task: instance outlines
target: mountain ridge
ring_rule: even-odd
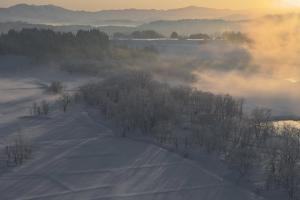
[[[148,23],[152,21],[163,20],[197,19],[219,19],[228,18],[228,16],[236,16],[240,14],[241,18],[248,16],[243,15],[238,11],[226,9],[218,9],[194,6],[190,6],[181,8],[164,10],[152,9],[139,9],[133,8],[129,9],[103,10],[95,11],[73,10],[68,9],[51,4],[45,5],[18,4],[7,8],[0,8],[0,22],[15,21],[22,21],[30,23],[51,24],[68,24],[75,25],[73,24],[88,25],[102,25],[109,20],[116,21],[126,20],[135,21],[134,25],[140,25],[144,23]]]
[[[176,8],[164,9],[159,9],[151,8],[147,9],[133,8],[115,9],[106,9],[93,11],[83,10],[75,10],[67,8],[66,8],[52,4],[43,4],[39,5],[33,4],[19,3],[21,4],[16,4],[12,6],[7,7],[3,7],[1,8],[8,9],[9,9],[21,7],[33,7],[37,8],[46,7],[58,8],[74,12],[83,12],[94,13],[106,11],[121,11],[132,10],[151,11],[175,11],[179,10],[196,9],[204,9],[220,11],[236,11],[238,10],[224,9],[215,8],[199,6],[194,6],[194,5]]]

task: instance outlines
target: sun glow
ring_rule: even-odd
[[[291,83],[295,84],[299,82],[300,81],[294,78],[288,78],[286,79],[285,80]]]
[[[281,6],[291,8],[296,7],[300,7],[300,0],[282,0],[281,2]]]

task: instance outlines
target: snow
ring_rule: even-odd
[[[55,107],[48,117],[41,118],[37,117],[28,117],[28,109],[33,102],[45,99],[52,101],[57,97],[46,94],[41,86],[48,83],[54,79],[62,79],[69,89],[74,88],[92,78],[65,75],[55,76],[54,72],[46,72],[40,71],[36,73],[23,73],[0,77],[0,138],[2,146],[14,134],[20,133],[31,139],[34,147],[32,159],[28,160],[24,165],[8,170],[4,169],[0,176],[0,200],[122,200],[228,200],[259,200],[263,198],[257,196],[253,193],[225,180],[217,175],[203,168],[201,163],[182,158],[178,155],[152,144],[116,136],[111,129],[102,124],[100,120],[89,114],[89,110],[81,106],[75,106],[65,113]]]

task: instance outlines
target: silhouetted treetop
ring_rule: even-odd
[[[189,36],[189,39],[196,39],[209,40],[210,38],[210,36],[206,34],[199,33],[197,34],[193,34]]]
[[[179,36],[177,32],[172,32],[172,35],[171,33],[170,38],[176,39],[180,37]]]
[[[71,33],[62,33],[47,29],[34,29],[23,29],[20,31],[11,30],[6,34],[2,34],[0,37],[0,54],[9,54],[26,56],[38,58],[53,57],[84,57],[101,58],[104,52],[108,50],[109,44],[109,39],[108,35],[100,31],[96,30],[83,31],[82,29],[75,34]]]
[[[165,37],[161,34],[155,31],[151,30],[146,30],[144,31],[133,31],[135,32],[131,33],[131,37],[133,38],[140,39],[150,39],[163,38]]]
[[[246,35],[246,34],[239,32],[225,32],[222,34],[222,38],[231,42],[238,43],[245,43],[249,44],[253,43],[253,40]]]

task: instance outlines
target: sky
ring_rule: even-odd
[[[141,8],[148,9],[152,8],[157,9],[162,9],[177,8],[194,5],[195,6],[199,6],[216,8],[227,9],[243,10],[264,9],[271,9],[281,7],[291,7],[300,6],[300,0],[109,0],[46,0],[0,0],[0,7],[8,7],[17,4],[21,3],[32,4],[52,4],[75,10],[96,10],[111,9],[134,8]]]

